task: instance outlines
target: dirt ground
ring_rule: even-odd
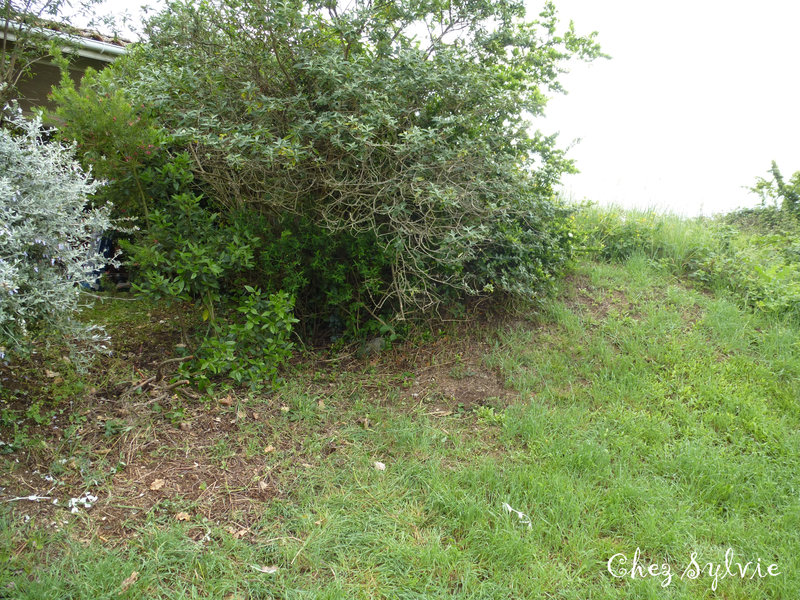
[[[0,455],[0,502],[12,503],[14,511],[58,529],[75,517],[83,520],[86,530],[113,544],[133,535],[146,518],[181,519],[198,514],[228,526],[233,534],[244,538],[267,502],[290,494],[293,473],[342,448],[336,430],[346,424],[333,417],[316,424],[279,418],[289,410],[283,391],[252,393],[248,390],[233,390],[206,396],[175,380],[175,348],[181,344],[180,331],[170,314],[152,311],[142,323],[121,323],[109,329],[116,343],[113,357],[103,357],[80,382],[58,373],[51,360],[34,357],[22,369],[0,368],[4,415],[0,435],[7,453]],[[496,370],[486,368],[483,358],[491,348],[480,331],[457,327],[429,342],[401,344],[370,358],[358,358],[359,352],[317,353],[296,359],[287,371],[287,385],[332,412],[349,389],[358,389],[371,404],[393,401],[407,411],[421,410],[434,418],[487,405],[501,410],[516,397]],[[317,454],[308,452],[304,441],[310,436],[323,441]],[[27,442],[16,449],[10,443],[22,430]],[[32,402],[41,405],[46,417],[29,411]]]

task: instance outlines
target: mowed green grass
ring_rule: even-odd
[[[321,411],[316,398],[307,398],[302,373],[282,392],[287,422],[309,421],[308,438],[301,442],[312,454],[335,434],[337,450],[281,478],[288,495],[269,504],[251,539],[237,539],[214,521],[175,522],[155,519],[124,547],[109,548],[96,539],[75,540],[69,529],[55,535],[7,515],[0,537],[2,597],[26,599],[107,598],[342,598],[559,598],[579,600],[609,598],[727,599],[800,598],[800,334],[797,327],[744,312],[728,299],[705,295],[651,269],[643,257],[635,257],[622,266],[584,264],[542,314],[479,335],[493,344],[485,364],[499,369],[520,398],[509,406],[442,414],[425,402],[401,402],[401,390],[373,393],[342,379],[332,386]],[[645,565],[669,563],[672,577],[667,586],[664,575],[616,579],[606,570],[610,557],[623,553],[630,561],[638,547]],[[722,563],[729,547],[735,562],[753,562],[746,578],[714,577],[680,578],[695,552],[698,564]],[[759,558],[764,572],[774,562],[781,575],[749,578]],[[504,502],[529,517],[531,526],[503,508]],[[204,528],[206,538],[193,542],[187,530]],[[123,591],[121,582],[135,570],[139,577]],[[278,566],[275,574],[257,571],[261,566]],[[384,472],[374,469],[374,460],[387,464]]]

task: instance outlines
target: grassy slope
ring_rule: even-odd
[[[520,397],[509,403],[489,398],[487,407],[473,409],[434,392],[431,380],[412,397],[394,384],[371,389],[364,378],[342,377],[320,392],[309,393],[310,372],[300,372],[278,399],[248,399],[249,408],[278,401],[290,409],[271,416],[270,435],[275,439],[302,434],[294,450],[258,457],[268,470],[285,461],[276,485],[285,492],[269,504],[243,537],[225,530],[226,516],[179,522],[153,510],[125,548],[102,545],[96,537],[78,539],[89,527],[79,521],[56,534],[19,521],[23,506],[3,507],[7,526],[0,533],[3,587],[14,598],[570,598],[800,598],[800,353],[798,329],[744,312],[728,301],[699,293],[650,270],[644,259],[634,257],[623,266],[583,265],[542,317],[474,334],[489,345],[484,365],[497,369]],[[692,552],[702,561],[720,562],[728,546],[735,550],[735,560],[778,563],[781,576],[762,579],[723,579],[712,592],[710,578],[679,580]],[[619,551],[631,557],[638,546],[646,562],[671,563],[673,582],[662,589],[663,578],[614,579],[606,572],[606,561]],[[260,435],[256,429],[231,433],[231,446],[246,448],[247,437]],[[531,528],[502,509],[504,501],[530,516]],[[474,375],[467,369],[456,374],[467,390]],[[120,594],[122,581],[136,570],[139,578]],[[252,566],[278,565],[274,575],[256,571]],[[388,465],[384,472],[372,468],[375,459]],[[337,451],[320,450],[333,442]],[[187,535],[200,529],[205,537]]]

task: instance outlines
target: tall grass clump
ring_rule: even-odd
[[[676,273],[689,273],[708,253],[715,244],[714,234],[708,226],[708,221],[702,218],[688,219],[672,214],[659,213],[653,210],[628,210],[617,207],[601,207],[591,204],[576,214],[577,227],[583,235],[584,248],[589,254],[606,261],[619,261],[627,259],[635,252],[641,252],[651,258],[660,262]]]
[[[581,208],[576,215],[577,227],[581,234],[583,252],[590,257],[606,262],[623,262],[636,253],[644,255],[660,268],[674,275],[687,278],[710,290],[732,293],[743,305],[772,314],[800,318],[800,227],[795,219],[768,208],[744,210],[718,217],[685,218],[672,214],[591,205]]]

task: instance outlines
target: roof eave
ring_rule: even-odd
[[[113,62],[117,57],[126,54],[125,47],[61,32],[53,31],[42,28],[31,28],[36,33],[52,39],[63,40],[72,44],[63,47],[62,51],[76,54],[79,56],[104,62]],[[19,38],[16,31],[7,30],[1,33],[7,40],[16,42]],[[23,27],[17,24],[10,23],[9,28],[19,31]]]

